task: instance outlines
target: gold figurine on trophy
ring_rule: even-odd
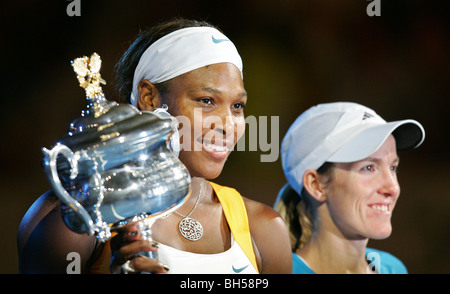
[[[77,73],[77,77],[81,87],[85,89],[87,97],[92,98],[102,93],[102,89],[100,84],[106,84],[106,81],[102,79],[100,74],[101,62],[101,58],[97,53],[93,53],[90,58],[86,56],[81,57],[74,60],[71,63],[75,72]]]

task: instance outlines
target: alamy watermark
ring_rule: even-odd
[[[66,10],[67,15],[71,17],[76,16],[81,16],[81,0],[67,0],[71,2],[67,5]]]
[[[69,252],[66,257],[66,260],[69,261],[69,262],[66,268],[66,273],[69,274],[80,274],[81,272],[81,258],[79,253],[75,252]]]
[[[366,259],[368,262],[368,267],[370,271],[376,272],[380,273],[381,267],[381,258],[379,253],[375,252],[369,252],[366,257]]]
[[[366,0],[371,2],[367,5],[366,11],[367,15],[371,17],[376,16],[381,16],[381,0]]]
[[[67,6],[66,11],[67,15],[71,17],[76,16],[81,16],[81,0],[65,0],[70,2]],[[376,16],[381,16],[381,0],[366,0],[370,2],[367,6],[366,11],[367,15],[371,17]]]
[[[69,274],[80,274],[81,272],[81,258],[79,253],[75,252],[69,252],[67,255],[66,260],[69,261],[69,262],[66,268],[66,273]],[[380,273],[381,267],[381,258],[379,253],[375,252],[369,252],[366,257],[366,259],[368,263],[368,269],[371,271]]]
[[[201,108],[194,108],[194,116],[192,120],[185,116],[176,116],[178,123],[178,130],[180,138],[180,150],[187,151],[206,151],[216,155],[233,151],[260,151],[265,153],[260,155],[260,162],[273,162],[277,160],[279,156],[280,145],[279,126],[279,116],[271,116],[269,125],[269,117],[265,116],[256,117],[254,116],[240,117],[226,116],[224,121],[222,117],[214,116],[210,115],[203,117],[203,113]]]

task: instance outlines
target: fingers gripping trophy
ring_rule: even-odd
[[[177,209],[189,197],[191,178],[186,168],[178,158],[179,144],[176,119],[170,116],[166,110],[161,108],[151,112],[142,112],[133,106],[109,101],[105,98],[100,84],[106,84],[100,74],[101,60],[99,55],[95,53],[88,57],[78,58],[71,62],[81,87],[85,88],[87,105],[79,117],[71,123],[68,131],[51,150],[43,148],[44,157],[43,164],[50,184],[62,203],[61,211],[64,222],[72,231],[94,235],[102,242],[109,240],[112,231],[126,225],[136,225],[144,239],[151,240],[151,226],[155,220]],[[145,252],[146,256],[156,259],[155,252]]]

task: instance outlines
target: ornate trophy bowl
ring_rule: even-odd
[[[70,124],[69,132],[50,150],[43,148],[44,156],[43,164],[50,184],[62,203],[62,216],[65,223],[72,231],[94,235],[103,242],[110,238],[111,230],[131,223],[142,222],[149,228],[154,220],[177,209],[189,196],[191,179],[186,168],[177,157],[178,150],[173,150],[178,141],[176,119],[172,117],[163,109],[151,112],[141,112],[135,107],[106,100],[99,85],[103,81],[100,76],[100,57],[95,53],[89,58],[85,57],[74,60],[72,64],[82,87],[86,89],[87,97],[87,108],[81,112],[81,116]]]

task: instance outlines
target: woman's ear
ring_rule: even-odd
[[[154,108],[161,107],[159,90],[158,92],[157,88],[149,81],[147,80],[143,80],[139,82],[138,87],[138,105],[141,110],[151,110]]]
[[[303,185],[304,187],[311,197],[313,197],[316,201],[320,202],[324,202],[326,197],[324,191],[323,187],[323,183],[321,182],[321,178],[317,171],[315,170],[308,170],[304,173],[303,178]]]

